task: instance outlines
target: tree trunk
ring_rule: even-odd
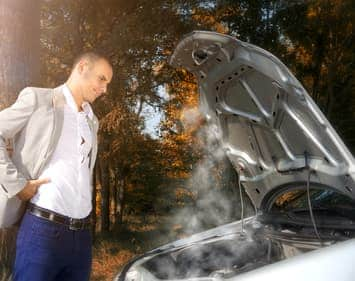
[[[119,207],[115,215],[115,227],[116,229],[120,229],[122,227],[123,221],[124,210],[126,206],[125,189],[126,191],[126,177],[122,178],[124,179],[118,181],[117,188],[116,201],[117,199],[117,207]]]
[[[112,193],[113,209],[112,211],[113,215],[113,222],[115,225],[116,220],[117,210],[117,195],[118,183],[118,179],[116,173],[114,173],[114,181]]]
[[[39,73],[40,62],[39,58],[40,44],[39,36],[40,26],[40,10],[39,1],[35,0],[0,0],[0,83],[0,110],[3,109],[13,103],[17,97],[20,90],[26,86],[34,85],[38,84],[40,72]],[[0,280],[5,280],[9,279],[15,254],[15,246],[17,227],[13,227],[0,230]],[[7,143],[11,143],[10,139]]]
[[[127,181],[127,176],[124,176],[123,183],[123,184],[120,190],[120,209],[119,222],[122,226],[123,222],[124,211],[126,206],[126,199],[125,192],[127,189],[128,179]]]
[[[111,166],[111,164],[109,164],[108,167],[109,189],[109,207],[108,205],[109,211],[108,209],[109,215],[109,224],[112,226],[114,222],[114,212],[113,214],[115,200],[114,199],[115,191],[114,193],[115,186],[114,181],[112,184],[112,180],[114,180],[114,171]]]
[[[319,34],[317,39],[315,41],[316,46],[315,47],[313,51],[313,61],[312,72],[313,82],[312,91],[311,95],[315,102],[318,103],[320,98],[321,93],[319,92],[319,88],[321,80],[321,70],[322,64],[324,61],[324,53],[325,51],[323,34]]]
[[[0,47],[0,88],[1,92],[0,101],[0,109],[5,107],[14,102],[20,90],[26,86],[38,84],[40,75],[40,62],[39,58],[40,44],[39,36],[40,32],[40,9],[38,0],[10,0],[0,0],[0,36],[1,40]]]
[[[96,213],[96,205],[97,183],[97,175],[98,165],[95,165],[94,169],[93,170],[93,178],[92,189],[93,187],[92,196],[92,211],[91,215],[92,223],[92,233],[93,241],[95,241],[96,227],[96,220],[97,222]]]
[[[123,180],[119,179],[118,175],[116,175],[116,179],[115,184],[116,182],[115,188],[115,192],[116,200],[115,198],[116,203],[115,210],[115,227],[114,227],[116,230],[120,228],[121,226],[121,212],[122,208],[121,199],[121,193],[123,186]]]
[[[101,180],[101,231],[106,232],[108,232],[110,227],[110,211],[109,213],[110,207],[109,209],[110,203],[110,194],[109,175],[108,168],[107,164],[103,163],[104,162],[101,158],[100,160]]]

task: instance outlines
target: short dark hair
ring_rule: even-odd
[[[75,57],[74,62],[73,60],[72,71],[78,63],[83,59],[86,59],[93,63],[99,60],[105,60],[112,68],[112,66],[109,60],[106,56],[102,54],[97,52],[89,51],[90,52],[86,52],[82,53]]]

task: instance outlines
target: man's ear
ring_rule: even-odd
[[[88,66],[88,62],[85,60],[80,60],[77,65],[77,69],[79,74],[82,74],[84,72],[85,68],[89,67]]]

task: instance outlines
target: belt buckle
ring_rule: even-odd
[[[82,229],[83,227],[83,222],[79,221],[80,222],[76,222],[76,220],[72,218],[70,218],[69,227],[70,231],[71,230],[77,231]],[[79,226],[75,226],[78,224],[79,224]]]

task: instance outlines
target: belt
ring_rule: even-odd
[[[35,204],[29,203],[27,209],[27,211],[36,216],[42,218],[46,219],[46,220],[61,224],[69,227],[70,230],[76,230],[74,231],[80,230],[89,229],[91,225],[90,214],[88,217],[81,219],[77,219],[68,217],[46,209],[36,206]]]

